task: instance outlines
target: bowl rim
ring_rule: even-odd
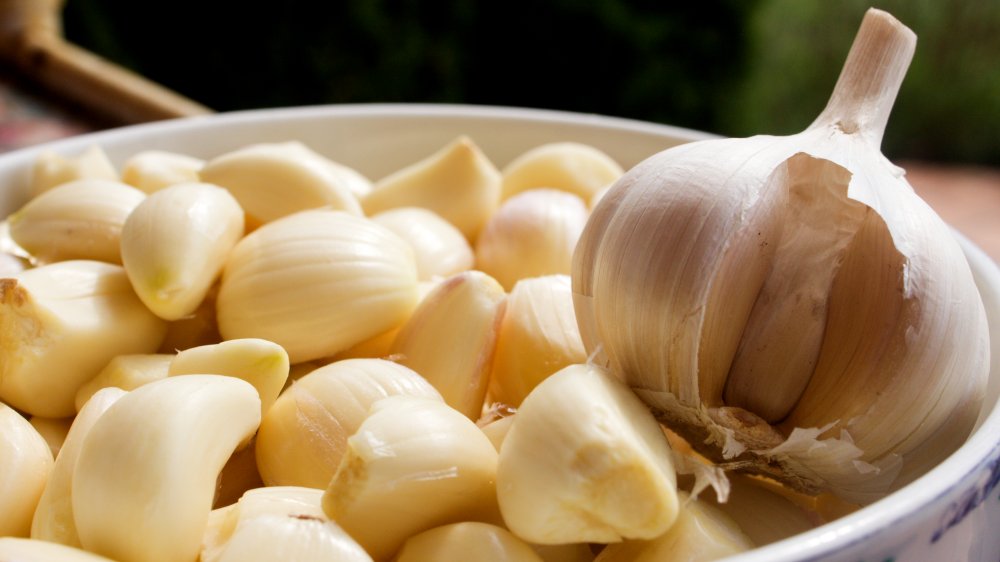
[[[380,103],[359,103],[241,110],[132,125],[87,133],[22,148],[0,155],[0,175],[8,168],[23,166],[44,151],[73,151],[92,145],[141,143],[149,135],[191,134],[199,131],[245,124],[263,124],[314,119],[363,118],[417,118],[522,121],[543,126],[557,124],[641,134],[692,141],[719,138],[716,134],[669,125],[619,117],[559,110],[487,105]],[[885,532],[908,519],[926,515],[919,510],[976,483],[972,478],[1000,456],[1000,401],[997,401],[976,430],[961,447],[937,466],[903,488],[856,512],[811,530],[727,559],[735,561],[791,561],[816,560]],[[959,234],[959,241],[972,267],[989,280],[995,303],[1000,301],[1000,270],[995,262],[971,242]],[[991,372],[991,377],[998,377],[1000,373]]]

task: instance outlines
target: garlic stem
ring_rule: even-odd
[[[875,147],[880,146],[883,134],[896,97],[914,53],[916,44],[916,34],[888,13],[877,9],[868,9],[826,107],[808,129],[832,127],[846,134],[858,134],[869,139]]]

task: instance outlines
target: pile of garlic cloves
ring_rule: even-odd
[[[853,502],[868,503],[921,474],[960,446],[977,418],[989,369],[988,331],[983,306],[961,249],[944,222],[913,192],[900,171],[883,157],[878,148],[894,100],[915,47],[915,35],[884,11],[868,11],[826,110],[802,133],[786,137],[761,136],[690,143],[655,155],[626,173],[597,204],[576,250],[573,277],[576,311],[587,348],[624,380],[668,423],[711,459],[753,473],[768,474],[804,491],[829,490]]]

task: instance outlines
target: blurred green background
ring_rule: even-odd
[[[648,0],[511,0],[504,2],[385,0],[246,2],[191,0],[151,3],[104,0],[68,0],[63,17],[67,38],[219,111],[266,107],[365,102],[445,102],[548,108],[628,117],[694,128],[731,136],[794,133],[806,127],[824,106],[865,10],[871,5],[888,10],[918,34],[918,47],[883,143],[888,157],[998,165],[1000,154],[1000,2],[975,0],[920,0],[809,2],[786,0],[667,2]]]

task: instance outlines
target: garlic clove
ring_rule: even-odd
[[[196,347],[181,351],[168,363],[167,376],[175,376],[189,374],[216,374],[239,378],[251,384],[257,391],[261,401],[261,416],[265,414],[274,402],[285,384],[290,368],[288,356],[282,347],[270,341],[253,338],[228,340],[217,344]]]
[[[421,532],[444,524],[465,521],[491,521],[496,519],[496,472],[497,453],[487,438],[467,417],[438,400],[411,396],[399,395],[382,399],[374,404],[369,415],[349,439],[343,460],[323,496],[323,511],[354,538],[376,560],[386,560],[396,552],[407,538]]]
[[[982,304],[964,256],[949,229],[914,193],[901,174],[877,150],[895,96],[914,49],[914,34],[885,12],[869,10],[827,108],[805,132],[791,136],[712,140],[688,144],[656,154],[627,173],[597,205],[576,250],[573,279],[577,316],[586,347],[638,392],[660,417],[715,461],[735,460],[744,470],[770,475],[808,493],[830,490],[849,502],[867,503],[906,483],[955,450],[974,425],[988,368],[988,334]]]
[[[27,537],[30,531],[32,517],[52,469],[53,461],[51,450],[44,439],[21,414],[0,401],[0,456],[3,460],[0,464],[0,537]]]
[[[75,156],[68,157],[49,151],[44,152],[38,156],[35,162],[29,192],[31,197],[35,197],[55,187],[72,181],[85,179],[115,181],[119,181],[119,175],[103,150],[97,146],[92,146]]]
[[[532,543],[545,544],[592,542],[613,542],[628,538],[652,539],[666,531],[677,516],[678,505],[675,476],[666,439],[649,411],[627,387],[601,368],[590,365],[572,365],[554,374],[537,386],[521,405],[500,449],[497,471],[497,492],[500,509],[507,527],[519,537]]]
[[[19,538],[5,536],[0,538],[0,560],[7,560],[21,562],[115,562],[107,558],[79,549],[42,540]]]
[[[810,530],[828,521],[809,505],[803,505],[792,501],[785,496],[773,490],[778,484],[770,484],[758,478],[739,475],[730,475],[731,490],[726,502],[718,502],[712,498],[698,499],[726,514],[754,545],[763,546]],[[803,504],[813,498],[803,495]]]
[[[151,353],[158,348],[165,331],[164,323],[150,312],[135,295],[122,267],[101,262],[80,260],[60,262],[28,270],[12,278],[0,280],[0,395],[0,399],[25,412],[46,417],[63,417],[75,414],[75,395],[80,387],[95,376],[117,355]]]
[[[52,262],[76,259],[89,259],[121,264],[120,236],[128,215],[147,197],[140,191],[123,183],[107,180],[86,179],[69,182],[50,189],[36,197],[8,218],[11,238],[18,245],[42,262]]]
[[[566,275],[553,275],[519,280],[508,297],[505,312],[499,329],[489,388],[490,395],[493,400],[517,407],[533,388],[548,376],[569,365],[586,362],[587,356],[575,317],[570,278]]]
[[[366,215],[374,215],[389,209],[404,207],[421,207],[433,211],[459,229],[467,239],[474,240],[499,203],[501,178],[500,173],[481,151],[469,138],[462,136],[429,157],[376,182],[374,188],[362,201]]]
[[[267,224],[242,239],[231,252],[224,271],[217,301],[218,325],[224,339],[259,338],[275,342],[285,348],[292,364],[330,356],[403,323],[415,307],[418,299],[418,280],[412,251],[406,243],[390,231],[368,219],[333,210],[313,210],[301,212]]]
[[[498,330],[503,313],[506,295],[503,289],[493,278],[479,271],[469,271],[455,275],[439,283],[423,300],[397,335],[390,349],[390,356],[401,364],[411,368],[425,378],[440,392],[446,403],[474,420],[479,418],[487,390]]]
[[[321,506],[323,490],[290,486],[250,489],[234,505],[212,511],[204,536],[200,562],[239,561],[259,560],[264,561],[283,559],[299,561],[322,560],[370,562],[371,558],[359,545],[323,513]]]
[[[518,280],[536,276],[570,273],[574,248],[587,220],[589,212],[581,199],[574,195],[552,189],[534,189],[519,194],[504,202],[495,214],[491,217],[477,240],[475,247],[476,268],[494,277],[509,291]]]
[[[595,555],[588,543],[573,543],[571,544],[545,545],[531,545],[533,549],[541,558],[545,562],[593,562]]]
[[[80,542],[85,549],[126,562],[140,560],[153,562],[196,559],[204,530],[211,508],[219,473],[237,445],[253,433],[259,423],[260,405],[256,392],[250,384],[232,377],[213,375],[188,375],[168,378],[147,384],[124,395],[99,417],[83,441],[73,474],[72,506]]]
[[[408,538],[395,558],[395,562],[410,562],[476,560],[480,562],[543,562],[543,560],[529,545],[501,527],[479,522],[461,522],[434,528],[420,533]]]
[[[345,350],[336,354],[332,359],[337,360],[356,358],[378,358],[391,359],[391,347],[402,326],[402,324],[356,344]],[[429,281],[421,281],[418,285],[418,306],[424,299],[444,279],[436,278]]]
[[[325,488],[335,473],[347,447],[347,440],[361,425],[373,403],[388,396],[403,394],[441,400],[440,395],[425,379],[407,367],[381,359],[350,359],[336,362],[316,369],[299,379],[283,392],[263,417],[256,441],[257,462],[263,481],[270,486],[285,486],[289,485]]]
[[[181,183],[163,189],[149,196],[136,207],[125,222],[121,232],[121,255],[125,269],[138,295],[153,312],[165,320],[177,320],[188,316],[196,310],[221,272],[229,253],[244,233],[243,212],[236,200],[224,189],[205,183]]]
[[[409,243],[414,250],[418,271],[418,276],[421,281],[428,281],[438,277],[446,277],[472,268],[474,261],[474,255],[468,242],[460,231],[435,213],[426,209],[415,207],[404,207],[381,212],[372,217],[374,221],[391,230]]]
[[[200,182],[198,171],[206,164],[204,160],[178,153],[156,150],[147,150],[135,154],[126,161],[122,169],[121,181],[135,187],[148,194],[179,183]]]
[[[513,414],[498,418],[487,423],[483,424],[479,422],[480,427],[484,434],[489,438],[495,449],[499,452],[503,442],[511,427],[517,414]]]
[[[595,147],[579,143],[567,142],[561,142],[542,145],[523,153],[502,169],[503,180],[502,199],[507,199],[523,191],[538,188],[553,188],[573,193],[585,201],[590,200],[598,190],[618,179],[623,173],[621,166],[609,156]]]
[[[205,297],[195,310],[187,316],[179,319],[167,322],[167,332],[159,350],[162,353],[173,353],[194,347],[222,342],[218,327],[216,309],[216,302],[220,283],[216,281],[209,289]]]
[[[217,482],[216,491],[213,503],[213,509],[234,504],[249,490],[260,488],[264,486],[256,461],[255,439],[250,439],[248,444],[241,443],[227,461],[220,472]]]
[[[249,217],[248,223],[266,223],[300,211],[324,207],[336,209],[355,215],[361,215],[361,207],[352,187],[362,177],[354,171],[345,172],[343,168],[298,142],[254,144],[219,156],[208,161],[199,173],[201,181],[221,186],[229,190]]]
[[[96,376],[85,383],[77,390],[75,397],[75,411],[80,412],[93,395],[103,388],[114,387],[124,390],[132,390],[150,382],[164,378],[168,375],[168,368],[174,356],[170,354],[127,354],[114,357],[108,363]]]
[[[83,442],[95,423],[109,407],[125,395],[126,391],[119,388],[110,387],[97,390],[93,397],[83,406],[73,422],[61,452],[57,457],[33,515],[31,526],[31,538],[53,542],[75,547],[81,546],[75,523],[72,504],[73,473]]]
[[[663,534],[651,540],[628,540],[606,546],[596,558],[594,562],[692,562],[716,560],[752,549],[756,546],[725,513],[702,501],[687,497],[685,493],[681,498],[683,503],[675,523]]]

